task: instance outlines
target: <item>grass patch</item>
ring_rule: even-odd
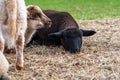
[[[74,18],[75,17],[77,19],[84,19],[82,20],[91,19],[103,18],[110,17],[115,17],[120,15],[120,0],[43,0],[45,1],[41,0],[26,0],[26,4],[29,5],[29,4],[36,5],[40,6],[42,9],[52,9],[62,11],[66,11],[72,14]]]

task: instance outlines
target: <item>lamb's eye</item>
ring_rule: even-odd
[[[36,13],[34,16],[35,18],[40,17],[41,19],[41,14],[40,13]]]
[[[36,14],[32,16],[35,18],[37,18],[39,16]]]
[[[65,36],[64,39],[66,39],[66,40],[70,38],[67,36]]]

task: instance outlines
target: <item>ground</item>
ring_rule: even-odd
[[[115,18],[100,19],[94,20],[79,20],[77,21],[80,27],[80,29],[92,29],[97,31],[97,32],[94,36],[88,37],[84,37],[83,40],[83,45],[80,53],[72,54],[64,50],[65,49],[61,46],[40,46],[32,45],[31,47],[25,48],[24,56],[25,58],[25,69],[21,71],[17,71],[15,68],[15,54],[5,54],[10,64],[10,69],[8,73],[11,79],[12,80],[119,80],[120,78],[120,17]]]

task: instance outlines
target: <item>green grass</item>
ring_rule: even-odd
[[[83,19],[83,20],[102,18],[111,17],[115,17],[120,15],[120,0],[25,0],[27,5],[31,4],[33,5],[37,5],[41,7],[43,9],[52,9],[60,11],[65,11],[71,13],[73,16],[74,17],[77,19]]]

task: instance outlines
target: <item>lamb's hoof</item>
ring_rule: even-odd
[[[1,75],[0,78],[0,80],[10,80],[8,76],[4,75]]]
[[[16,69],[19,70],[23,70],[24,68],[24,63],[20,64],[16,64]]]

